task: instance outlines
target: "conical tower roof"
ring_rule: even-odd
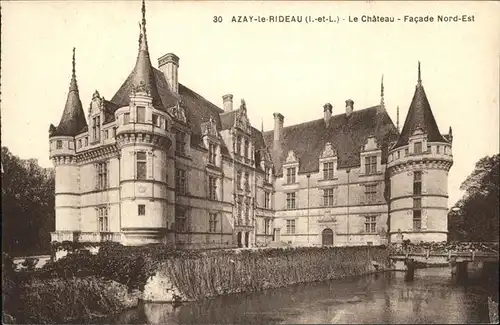
[[[432,142],[447,142],[440,133],[422,84],[420,69],[420,61],[418,67],[418,80],[414,95],[407,114],[406,119],[399,138],[394,148],[400,147],[409,144],[409,137],[419,128],[425,133],[427,133],[427,141]]]
[[[157,89],[153,66],[152,68],[148,47],[146,31],[145,6],[144,0],[142,2],[142,21],[139,25],[140,29],[139,42],[139,48],[136,63],[134,68],[118,92],[114,96],[111,101],[119,106],[124,106],[128,105],[128,98],[123,97],[124,89],[128,96],[135,91],[146,91],[153,99],[153,106],[160,108],[163,106]]]
[[[73,48],[73,65],[72,76],[66,103],[59,125],[55,129],[51,136],[74,136],[84,129],[87,125],[81,101],[79,96],[79,92],[76,78],[75,67],[75,48]]]

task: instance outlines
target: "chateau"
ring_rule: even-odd
[[[127,245],[162,243],[182,248],[218,248],[274,245],[283,242],[294,245],[376,245],[405,238],[414,241],[441,241],[447,239],[447,176],[452,164],[452,134],[443,135],[439,131],[421,81],[419,64],[417,86],[401,133],[387,114],[383,99],[383,83],[380,104],[356,111],[353,100],[346,100],[345,111],[334,115],[332,105],[324,104],[324,118],[286,127],[283,114],[274,113],[274,130],[264,132],[250,125],[244,100],[236,108],[231,94],[223,95],[221,109],[178,81],[179,58],[171,52],[160,57],[156,68],[151,64],[146,33],[145,5],[143,1],[141,29],[137,59],[131,73],[111,99],[107,100],[97,91],[92,95],[86,118],[78,89],[73,51],[73,70],[65,107],[58,125],[49,129],[50,157],[55,166],[56,226],[52,241],[96,242],[115,241]]]

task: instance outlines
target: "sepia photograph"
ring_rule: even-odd
[[[1,76],[2,288],[2,324],[499,324],[500,54],[500,2],[486,1],[290,1],[45,0],[33,1],[3,0],[1,6]]]

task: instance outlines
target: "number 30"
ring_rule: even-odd
[[[216,23],[221,23],[222,21],[222,16],[214,16],[213,18],[213,22]]]

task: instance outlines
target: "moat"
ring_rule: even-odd
[[[244,293],[185,304],[175,307],[168,304],[145,304],[105,320],[103,323],[126,324],[263,324],[345,323],[382,323],[389,324],[406,323],[410,324],[421,323],[489,323],[487,294],[477,286],[456,284],[450,275],[450,268],[417,269],[413,282],[405,282],[403,272],[389,272],[347,279],[295,285],[289,287],[252,293]]]

